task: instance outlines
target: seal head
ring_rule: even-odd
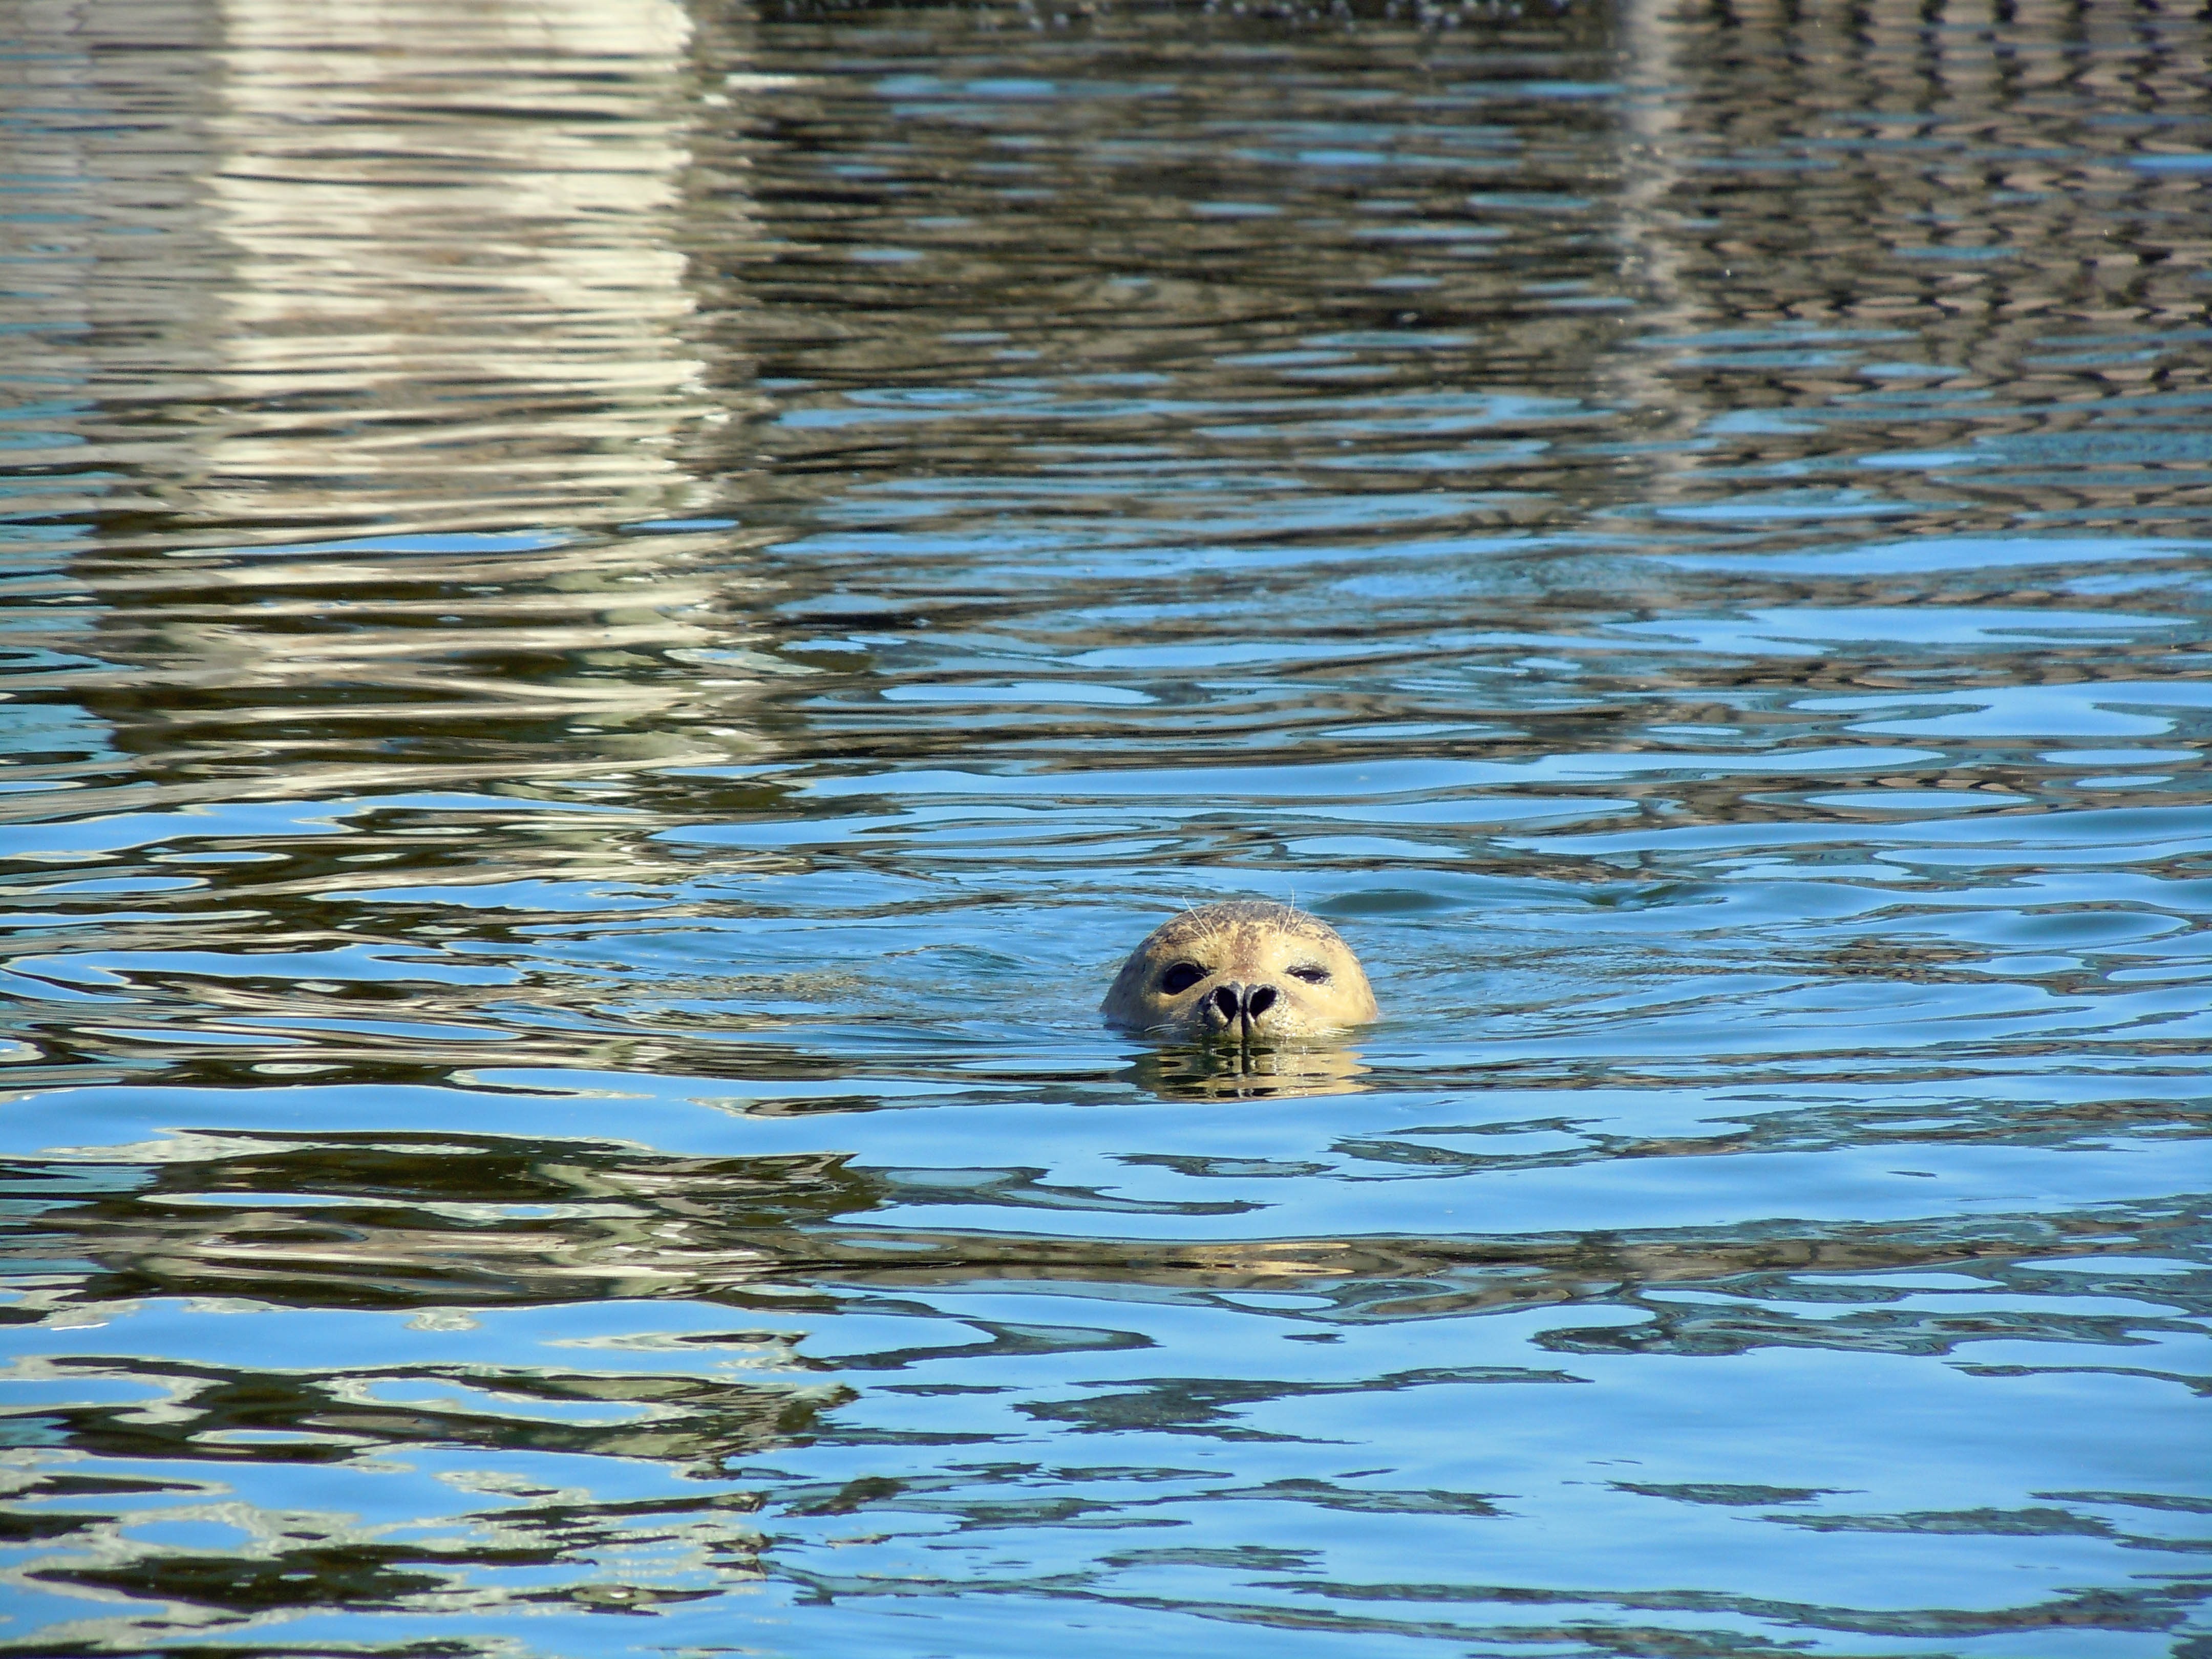
[[[1176,916],[1153,931],[1130,953],[1100,1010],[1109,1022],[1127,1029],[1170,1031],[1242,1044],[1298,1038],[1374,1020],[1380,1013],[1365,975],[1350,949],[1331,927],[1308,914],[1278,903],[1249,901],[1213,903]]]

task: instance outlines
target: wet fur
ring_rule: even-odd
[[[1171,918],[1149,934],[1127,958],[1101,1006],[1107,1021],[1127,1029],[1179,1031],[1194,1036],[1297,1039],[1373,1020],[1380,1015],[1362,968],[1340,935],[1319,919],[1290,906],[1263,901],[1232,901],[1207,905]],[[1230,984],[1268,987],[1277,994],[1270,1006],[1243,1031],[1219,1016],[1210,1000],[1218,988]],[[1206,970],[1204,978],[1172,996],[1158,990],[1159,975],[1186,959]],[[1310,963],[1328,969],[1328,983],[1314,987],[1286,973],[1287,967]]]

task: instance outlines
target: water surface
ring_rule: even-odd
[[[1432,6],[684,9],[672,0],[33,4],[0,55],[0,455],[8,1094],[2,1647],[60,1653],[1017,1655],[2195,1656],[2211,1651],[2206,1354],[2212,878],[2212,214],[2208,23],[2171,9]],[[1172,909],[1216,896],[1295,899],[1361,951],[1388,1017],[1342,1048],[1234,1065],[1109,1034],[1093,1011],[1123,951]]]

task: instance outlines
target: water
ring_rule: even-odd
[[[2212,356],[2207,21],[2154,7],[1264,9],[679,9],[672,0],[27,4],[0,60],[7,664],[1,845],[10,894],[4,1647],[60,1653],[1510,1656],[2196,1656],[2209,1653],[2206,1417]],[[1110,1035],[1093,1012],[1121,953],[1173,908],[1217,895],[1296,898],[1360,950],[1387,1018],[1343,1048],[1231,1065]]]

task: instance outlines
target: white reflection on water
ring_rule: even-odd
[[[696,502],[674,453],[684,426],[714,412],[684,329],[695,307],[675,233],[694,105],[683,70],[691,24],[674,0],[575,0],[446,6],[410,0],[298,4],[290,0],[223,0],[207,179],[216,232],[236,251],[212,322],[215,398],[283,410],[283,422],[214,420],[204,434],[197,505],[212,517],[258,517],[276,501],[290,518],[382,512],[416,526],[508,521],[566,497],[591,515],[676,516]]]

